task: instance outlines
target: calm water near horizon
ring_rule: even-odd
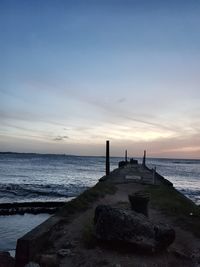
[[[103,176],[105,171],[105,157],[86,157],[78,156],[56,155],[26,154],[0,154],[0,203],[6,202],[37,201],[63,201],[70,197],[76,196],[88,187],[92,186],[97,182],[99,178]],[[200,160],[174,159],[147,159],[147,166],[152,167],[156,166],[158,172],[173,183],[175,187],[196,203],[200,205]],[[16,240],[18,238],[37,225],[46,219],[49,215],[43,214],[35,216],[27,214],[23,216],[19,215],[9,216],[0,216],[0,250],[10,250],[15,248]],[[117,168],[118,162],[123,158],[111,157],[111,169]]]

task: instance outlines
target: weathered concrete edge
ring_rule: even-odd
[[[156,179],[160,180],[163,184],[170,186],[173,186],[173,183],[168,180],[162,176],[162,175],[157,172],[156,173]],[[154,171],[146,166],[144,167],[151,172],[152,174],[153,172]]]
[[[43,247],[47,240],[48,235],[50,230],[57,224],[59,223],[62,218],[56,215],[54,215],[41,224],[39,225],[31,231],[24,235],[24,236],[17,240],[16,253],[16,258],[15,267],[23,267],[32,259],[36,252],[40,251]]]

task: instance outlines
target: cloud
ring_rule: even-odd
[[[69,139],[69,137],[67,136],[58,136],[52,139],[55,141],[63,141],[67,139]]]
[[[176,158],[195,158],[199,159],[200,151],[200,136],[197,134],[189,136],[181,136],[174,138],[160,138],[156,140],[150,141],[137,141],[133,139],[120,139],[118,140],[110,139],[111,147],[111,156],[123,156],[125,149],[128,149],[128,155],[131,157],[142,157],[144,149],[147,149],[147,158],[153,157]],[[54,138],[55,140],[49,139],[41,140],[35,138],[31,139],[27,136],[20,137],[16,136],[2,135],[0,133],[0,143],[1,151],[33,152],[50,153],[61,153],[83,155],[105,155],[105,142],[106,138],[99,143],[86,141],[81,143],[76,140],[76,142],[71,142],[71,138],[69,143],[61,140],[67,140],[66,135],[59,135]]]
[[[126,140],[114,140],[111,147],[112,153],[116,155],[121,155],[120,151],[125,151],[123,150],[128,149],[129,155],[134,157],[135,156],[141,156],[144,150],[146,148],[148,157],[156,157],[179,158],[199,158],[200,153],[200,138],[199,134],[194,134],[192,135],[182,135],[174,137],[169,137],[159,138],[155,140],[150,141],[146,141],[140,142],[142,141]]]
[[[112,103],[108,103],[101,101],[93,99],[87,100],[86,99],[82,101],[84,101],[108,113],[109,113],[112,118],[112,122],[115,118],[119,123],[119,118],[124,121],[125,120],[134,122],[149,126],[157,129],[161,129],[170,131],[175,128],[173,128],[168,125],[163,125],[163,123],[153,121],[156,119],[156,116],[146,113],[145,114],[141,113],[133,113],[131,107],[127,110],[122,109],[121,106],[117,105],[117,106]],[[107,118],[108,120],[108,115]]]

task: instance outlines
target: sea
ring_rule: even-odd
[[[47,154],[6,153],[5,153],[0,153],[0,203],[43,201],[66,201],[78,195],[86,189],[94,185],[105,173],[105,157],[101,156],[97,157]],[[156,167],[156,170],[167,179],[172,182],[177,189],[197,204],[200,205],[200,160],[179,159],[147,158],[146,163],[148,167],[152,168]],[[0,251],[10,251],[13,256],[14,254],[17,239],[47,219],[51,215],[45,214],[34,215],[30,214],[20,215],[0,216]],[[111,170],[117,168],[118,164],[124,158],[116,157],[111,157],[110,162],[111,166]],[[136,158],[140,162],[141,158]]]

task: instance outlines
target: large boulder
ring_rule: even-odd
[[[142,214],[138,213],[134,211],[121,209],[112,207],[108,205],[101,205],[96,207],[95,214],[94,222],[95,228],[95,235],[97,239],[102,241],[116,245],[137,249],[144,251],[152,252],[164,249],[168,247],[175,239],[175,231],[167,225],[160,224],[156,225],[151,222],[147,217]]]

